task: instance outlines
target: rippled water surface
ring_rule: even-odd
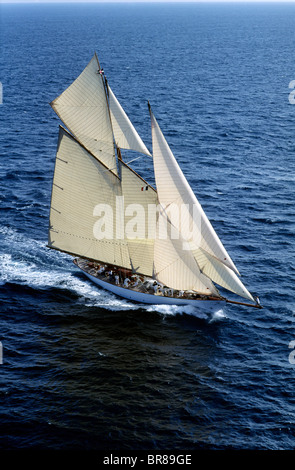
[[[1,81],[3,85],[3,103],[0,107],[1,126],[0,313],[0,339],[2,347],[0,418],[0,448],[5,449],[171,449],[291,449],[295,448],[294,373],[290,343],[294,338],[294,277],[294,196],[295,106],[289,102],[289,83],[294,79],[295,5],[131,5],[41,5],[2,5],[1,9]],[[151,102],[154,113],[176,157],[209,218],[242,274],[243,282],[253,294],[259,295],[264,310],[228,305],[210,315],[191,307],[142,306],[120,299],[92,285],[74,266],[71,257],[46,249],[49,206],[59,121],[49,105],[80,73],[92,57],[96,51],[114,92],[149,148],[151,139],[147,100]],[[154,182],[149,159],[135,161],[135,168],[149,181]]]

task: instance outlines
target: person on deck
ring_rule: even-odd
[[[125,278],[124,283],[124,287],[128,287],[130,282],[130,279],[129,278]]]

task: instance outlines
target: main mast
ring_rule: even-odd
[[[143,207],[156,203],[157,196],[155,191],[142,192],[141,187],[149,184],[122,160],[121,147],[150,154],[111,89],[95,54],[92,59],[77,79],[58,97],[50,104],[70,131],[61,128],[58,145],[52,191],[48,247],[84,258],[114,265],[128,269],[133,269],[145,275],[151,275],[153,262],[153,240],[149,240],[146,233],[143,240],[129,240],[125,233],[119,240],[114,232],[111,239],[97,239],[94,235],[95,217],[95,208],[100,204],[108,204],[117,217],[117,198],[124,201],[121,211],[125,213],[127,206],[140,201]],[[109,218],[106,222],[110,224],[115,221]]]

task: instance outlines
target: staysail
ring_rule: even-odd
[[[236,274],[238,271],[217,235],[207,217],[205,213],[182,172],[152,112],[149,106],[152,126],[153,154],[154,168],[159,202],[165,211],[170,213],[173,220],[173,211],[177,216],[178,225],[175,226],[184,239],[189,243],[190,249],[198,265],[200,271],[214,282],[241,296],[251,300],[255,300],[242,283]]]
[[[170,222],[164,210],[160,209],[157,224],[157,229],[154,254],[154,262],[155,276],[158,281],[174,289],[181,290],[192,290],[202,294],[219,296],[219,293],[209,278],[203,275],[199,269],[190,250],[186,250],[184,246],[185,242],[181,235],[177,238],[170,237],[171,227],[169,227]],[[168,225],[168,230],[165,229]]]
[[[124,214],[124,230],[132,265],[133,271],[144,274],[148,276],[153,276],[154,245],[156,230],[156,219],[152,210],[158,203],[157,194],[155,190],[126,164],[120,161],[121,184],[123,199],[121,214]]]

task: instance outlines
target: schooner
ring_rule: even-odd
[[[74,263],[97,285],[119,296],[136,302],[154,304],[193,305],[212,309],[224,302],[260,307],[259,303],[242,283],[238,270],[217,235],[179,166],[149,106],[152,135],[152,154],[150,153],[114,94],[101,67],[96,54],[74,82],[59,96],[50,103],[53,109],[67,128],[60,126],[52,187],[49,226],[48,247],[75,256]],[[130,163],[123,160],[121,150],[130,150],[149,157],[153,163],[156,189],[131,168]],[[219,292],[217,285],[247,300],[242,302],[228,299]]]

